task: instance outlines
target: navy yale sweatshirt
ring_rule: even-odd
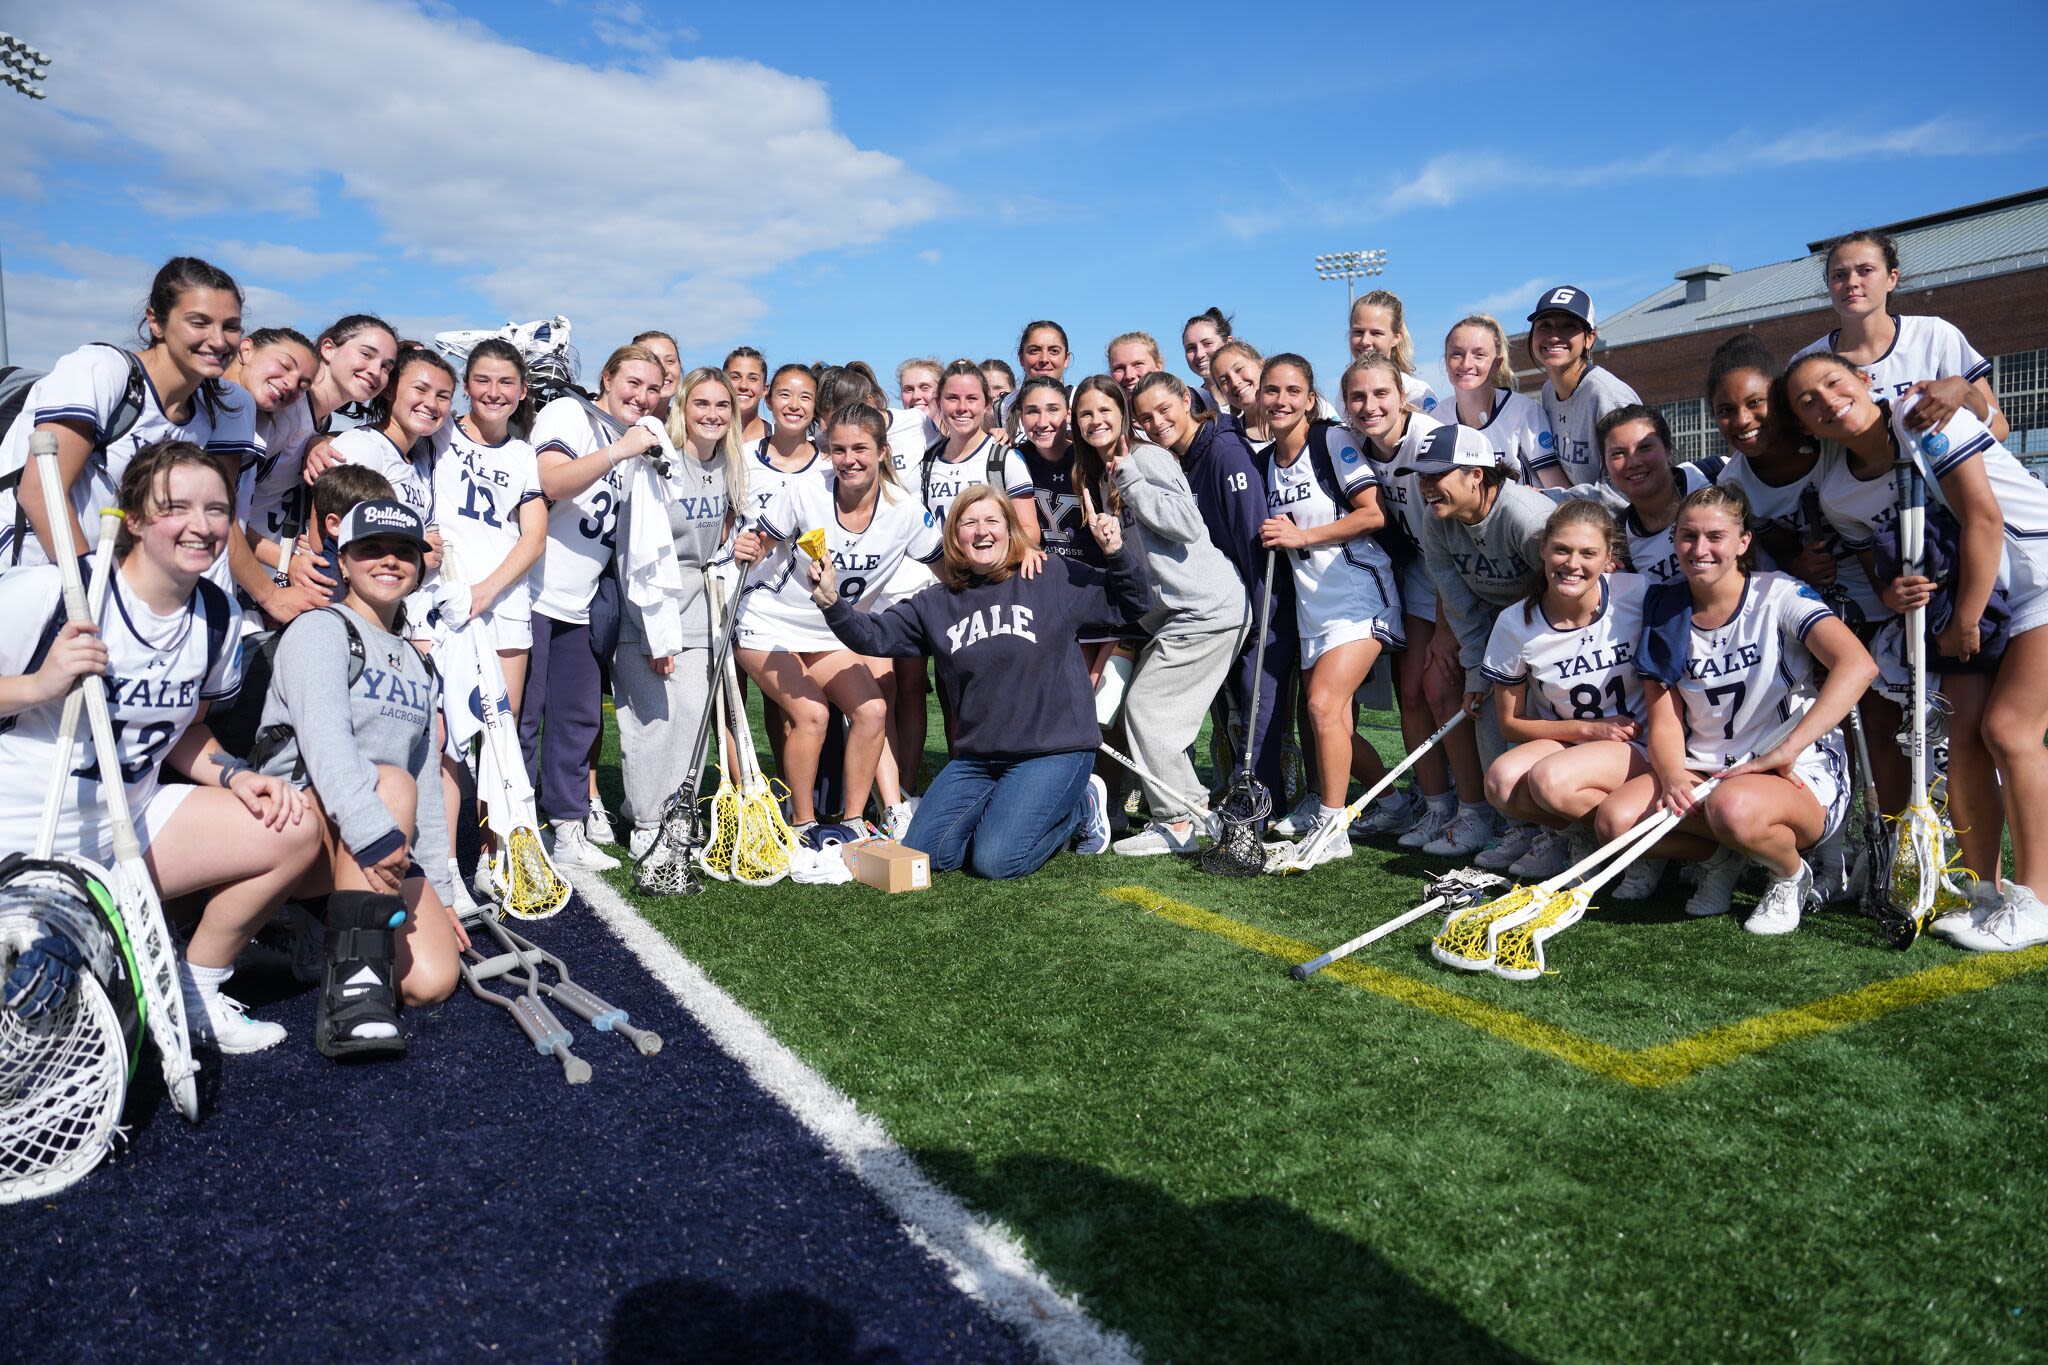
[[[1129,539],[1102,571],[1059,556],[1050,556],[1034,580],[1015,574],[1000,583],[977,578],[958,591],[936,584],[880,612],[855,611],[842,597],[823,613],[827,624],[844,643],[863,655],[909,658],[930,654],[955,706],[957,753],[978,758],[1016,759],[1095,748],[1100,738],[1093,693],[1076,636],[1124,630],[1150,607],[1149,585],[1133,542]]]

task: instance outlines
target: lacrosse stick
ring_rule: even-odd
[[[467,929],[487,929],[505,951],[487,957],[476,945],[473,931],[471,945],[464,949],[458,963],[464,984],[474,996],[508,1012],[539,1054],[558,1059],[566,1082],[571,1085],[587,1084],[592,1074],[589,1064],[572,1052],[573,1035],[543,1000],[533,962],[511,943],[494,916],[481,912],[463,917]],[[520,989],[517,995],[509,996],[487,989],[484,982],[504,979]]]
[[[1193,818],[1198,828],[1205,832],[1213,832],[1213,815],[1200,801],[1173,788],[1147,770],[1132,757],[1117,750],[1106,742],[1097,745],[1101,752],[1170,798],[1182,810]]]
[[[148,1030],[159,1054],[167,1089],[175,1107],[190,1121],[198,1120],[197,1062],[193,1059],[183,1000],[178,956],[133,826],[103,678],[89,673],[80,679],[96,754],[100,790],[111,825],[115,866],[112,879],[122,922],[139,955],[148,1007]],[[55,436],[40,430],[30,438],[43,490],[53,549],[61,574],[67,615],[72,622],[91,619],[77,564],[69,507],[58,466]]]
[[[723,689],[733,729],[734,757],[738,773],[735,879],[750,885],[771,885],[788,874],[796,837],[783,816],[779,799],[759,768],[734,659],[728,654],[722,679],[716,680]],[[714,586],[713,604],[723,612],[723,584]]]
[[[1445,722],[1420,745],[1345,809],[1337,819],[1326,822],[1298,843],[1274,845],[1267,848],[1267,871],[1283,874],[1302,872],[1315,865],[1336,839],[1348,839],[1348,827],[1364,810],[1456,727],[1470,719],[1470,713],[1462,709]]]
[[[717,790],[709,800],[711,814],[709,835],[698,857],[704,871],[722,882],[732,880],[738,857],[739,805],[734,765],[728,746],[728,726],[726,692],[722,668],[712,679],[707,714],[715,712],[717,718],[716,739],[720,780]]]
[[[1896,818],[1897,839],[1886,894],[1890,911],[1904,921],[1887,929],[1894,946],[1908,948],[1936,916],[1971,904],[1968,892],[1956,884],[1955,875],[1961,873],[1955,833],[1930,799],[1927,772],[1927,719],[1931,700],[1927,689],[1925,647],[1925,604],[1909,608],[1904,626],[1906,655],[1910,681],[1906,738],[1910,767],[1910,791],[1907,809]],[[1912,577],[1924,574],[1925,489],[1918,460],[1910,450],[1902,449],[1894,465],[1898,511],[1898,538],[1902,576]],[[1930,431],[1917,438],[1917,444],[1932,457],[1947,450],[1947,436]]]
[[[502,671],[493,641],[477,618],[471,617],[462,630],[474,632],[478,687],[483,726],[471,768],[497,847],[490,855],[507,912],[521,919],[543,919],[558,913],[568,902],[572,891],[552,861],[539,834],[539,819],[519,744]],[[443,544],[443,579],[468,584],[451,538]]]
[[[558,397],[577,393],[575,386],[580,368],[580,357],[570,342],[572,329],[569,320],[559,315],[525,324],[509,323],[497,329],[465,329],[436,333],[434,347],[453,361],[464,361],[479,342],[493,338],[507,341],[517,349],[526,363],[530,390],[541,405]]]
[[[1533,979],[1544,971],[1543,943],[1584,916],[1594,894],[1644,855],[1684,818],[1678,813],[1660,809],[1563,872],[1532,888],[1518,886],[1502,897],[1451,916],[1432,944],[1431,952],[1441,963],[1465,971],[1493,970],[1511,980]],[[1758,747],[1726,764],[1723,771],[1695,785],[1690,791],[1695,805],[1713,792],[1726,772],[1778,745],[1795,729],[1802,715],[1788,717]]]
[[[707,684],[706,699],[692,749],[689,775],[681,788],[666,800],[656,838],[634,868],[634,888],[648,895],[692,895],[704,889],[691,870],[699,864],[700,853],[712,846],[703,827],[699,798],[715,716],[719,713],[720,682],[736,630],[741,597],[735,593],[729,613],[710,615],[717,633]],[[720,750],[721,797],[729,788],[722,729],[717,737]],[[717,571],[704,570],[707,604],[715,602],[709,586]],[[713,837],[719,831],[716,822],[718,803],[713,798]]]
[[[1291,967],[1288,973],[1293,980],[1303,980],[1347,956],[1395,932],[1418,919],[1437,911],[1453,912],[1478,903],[1481,898],[1508,885],[1504,878],[1476,869],[1457,869],[1425,884],[1425,900],[1414,908],[1308,961]]]
[[[73,756],[78,722],[84,703],[83,688],[74,684],[67,693],[61,715],[52,781],[47,791],[35,845],[35,857],[47,860],[52,855],[61,818],[62,804]],[[104,607],[114,559],[114,541],[124,514],[111,508],[103,510],[95,552],[93,574],[88,594],[88,609],[92,620],[97,621]]]
[[[1243,733],[1237,774],[1217,809],[1217,835],[1214,843],[1199,856],[1200,867],[1213,875],[1245,878],[1265,871],[1266,855],[1262,840],[1265,824],[1272,811],[1272,795],[1252,773],[1253,749],[1261,693],[1263,661],[1272,607],[1272,578],[1276,552],[1269,547],[1262,584],[1258,642],[1255,650],[1252,688]]]

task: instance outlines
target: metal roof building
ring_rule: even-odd
[[[1959,326],[1979,351],[1994,360],[1993,383],[2013,429],[2008,445],[2017,452],[2048,452],[2048,244],[2048,187],[1885,225],[1900,250],[1901,279],[1892,301],[1894,312],[1939,314]],[[1635,387],[1646,402],[1662,406],[1687,459],[1724,448],[1706,413],[1701,389],[1710,355],[1723,339],[1739,331],[1754,331],[1782,360],[1835,327],[1823,278],[1823,251],[1833,236],[1807,243],[1805,255],[1738,271],[1718,262],[1678,270],[1671,286],[1600,318],[1598,361]],[[1540,371],[1520,370],[1525,386],[1540,384]],[[1511,353],[1524,364],[1528,351],[1517,336]]]

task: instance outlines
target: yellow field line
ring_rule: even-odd
[[[2048,945],[2017,953],[1976,956],[1641,1049],[1621,1048],[1403,974],[1348,958],[1331,965],[1326,974],[1386,998],[1451,1019],[1514,1044],[1631,1085],[1654,1088],[1688,1079],[1699,1072],[1795,1039],[1821,1034],[1961,993],[1984,989],[2048,965]],[[1178,924],[1290,964],[1317,956],[1318,948],[1141,887],[1125,885],[1102,894]]]

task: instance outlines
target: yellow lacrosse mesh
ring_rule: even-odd
[[[699,855],[699,864],[709,874],[721,880],[730,880],[734,877],[739,859],[738,850],[740,823],[739,792],[728,783],[723,783],[707,801],[711,809],[709,835],[705,846]]]
[[[1491,963],[1493,954],[1489,947],[1489,931],[1494,921],[1526,909],[1538,894],[1534,888],[1518,886],[1497,899],[1453,913],[1447,920],[1443,929],[1432,941],[1432,954],[1447,965],[1469,970],[1483,970]]]
[[[1582,887],[1553,893],[1530,919],[1502,931],[1495,940],[1492,965],[1496,974],[1515,980],[1534,980],[1548,971],[1544,954],[1544,941],[1578,921],[1590,907],[1590,895]]]
[[[1916,924],[1923,929],[1933,918],[1950,911],[1967,908],[1970,903],[1969,891],[1957,881],[1974,882],[1975,873],[1961,864],[1961,853],[1943,813],[1925,803],[1911,807],[1892,819],[1899,829],[1889,889],[1896,904],[1909,910]]]
[[[520,919],[543,919],[558,913],[566,904],[572,891],[548,857],[537,832],[528,826],[514,830],[507,838],[504,859],[505,910]]]
[[[822,528],[815,528],[804,533],[796,539],[796,546],[813,560],[822,560],[826,546],[826,531]]]
[[[769,783],[757,782],[739,800],[735,877],[744,882],[773,882],[788,874],[796,836],[782,815],[777,793]]]

